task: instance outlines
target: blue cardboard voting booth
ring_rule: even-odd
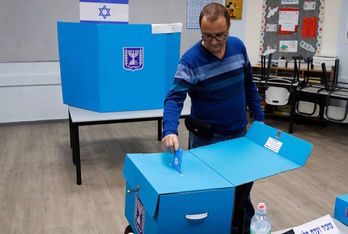
[[[148,24],[102,24],[57,22],[62,91],[64,103],[73,106],[101,112],[126,111],[163,108],[164,99],[173,82],[180,55],[180,46],[181,24],[154,25]]]
[[[344,194],[346,195],[343,195],[336,197],[335,207],[334,214],[334,218],[338,220],[344,224],[348,226],[348,194]]]
[[[182,156],[181,174],[169,165],[174,155],[169,153],[127,154],[123,172],[126,183],[125,208],[125,215],[133,230],[138,233],[230,233],[235,191],[236,186],[279,173],[298,168],[304,165],[312,149],[312,144],[258,122],[254,122],[245,137],[230,140],[185,151]]]

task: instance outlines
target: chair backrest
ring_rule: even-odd
[[[323,83],[326,90],[329,91],[330,88],[327,77],[326,67],[325,63],[323,63],[321,64],[322,68],[322,72],[321,81]]]
[[[305,61],[307,65],[307,71],[304,76],[303,78],[304,80],[303,84],[304,86],[308,85],[309,81],[309,75],[313,60],[313,58],[311,57],[307,57],[305,60]]]
[[[289,90],[283,87],[269,86],[271,87],[268,87],[265,93],[265,100],[267,104],[272,105],[285,105],[288,103],[290,94]]]
[[[338,78],[339,63],[339,59],[336,59],[335,61],[334,72],[334,76],[333,85],[336,86],[337,86]]]
[[[301,55],[299,56],[295,56],[293,57],[294,63],[294,80],[299,82],[300,81],[301,71],[301,65],[302,61],[305,61]],[[303,76],[302,78],[304,78]]]
[[[269,54],[268,53],[267,65],[266,67],[266,58],[267,56],[265,55],[261,55],[261,79],[264,80],[268,80],[269,78],[271,68],[272,54],[273,53]]]

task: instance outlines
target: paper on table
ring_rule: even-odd
[[[293,228],[295,234],[303,234],[307,233],[309,234],[313,233],[328,234],[336,234],[340,233],[339,229],[336,226],[330,215],[327,215],[312,221],[299,226]]]

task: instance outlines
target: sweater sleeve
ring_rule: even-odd
[[[175,75],[173,87],[171,89],[168,93],[164,102],[163,125],[163,137],[169,134],[174,134],[178,135],[178,130],[179,120],[185,99],[189,90],[192,85],[191,80],[192,82],[193,73],[191,69],[186,64],[180,63],[178,67],[177,71]]]
[[[261,99],[258,93],[255,83],[254,84],[253,79],[252,68],[244,45],[244,43],[242,47],[242,51],[244,58],[245,63],[244,65],[245,87],[246,100],[247,104],[247,105],[253,114],[255,120],[263,122],[264,120],[264,114],[261,107]]]

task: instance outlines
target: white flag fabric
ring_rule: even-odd
[[[129,9],[128,0],[80,0],[80,22],[86,22],[109,23],[128,23],[129,17]]]

